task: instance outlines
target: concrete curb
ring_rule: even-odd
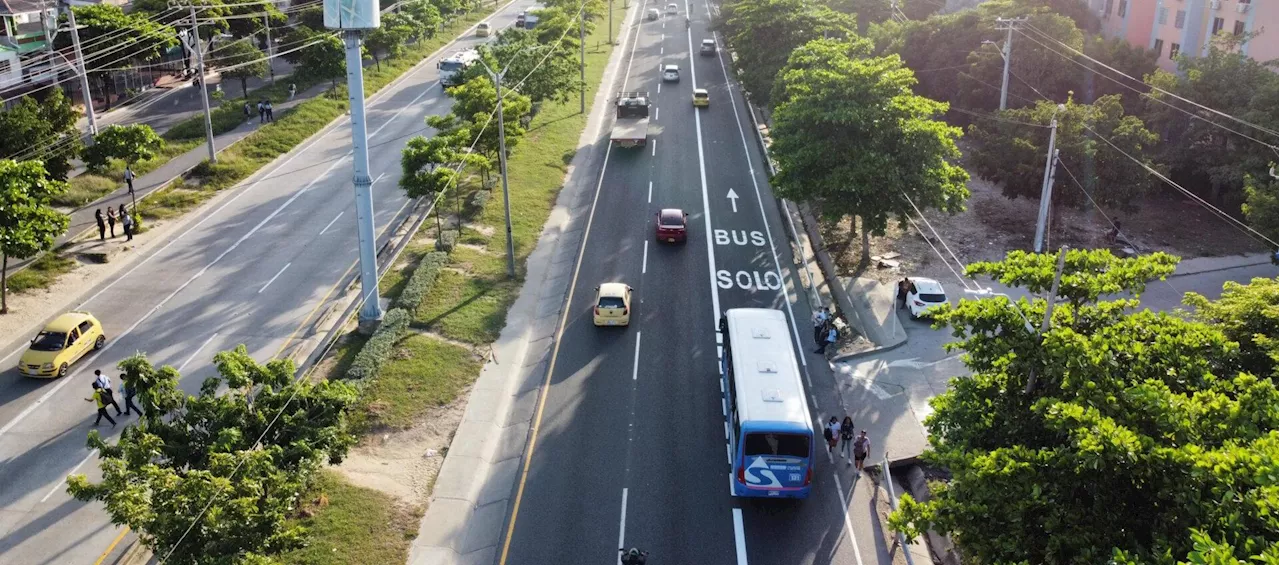
[[[1271,263],[1269,257],[1265,254],[1254,254],[1245,256],[1241,263],[1216,266],[1209,266],[1201,268],[1197,266],[1184,271],[1177,270],[1166,278],[1171,279],[1182,277],[1202,274],[1257,266]],[[1187,260],[1179,264],[1179,267],[1196,261],[1221,260],[1226,258],[1207,258],[1203,257]],[[1249,259],[1256,255],[1258,259]]]
[[[508,313],[508,321],[494,345],[491,359],[483,368],[469,396],[463,418],[454,436],[409,553],[409,565],[491,564],[497,560],[511,517],[511,506],[533,433],[532,425],[550,365],[550,357],[564,310],[568,307],[570,282],[585,238],[585,224],[597,185],[595,172],[607,153],[608,102],[625,49],[613,50],[576,153],[566,172],[564,185],[538,239],[537,245],[525,261],[527,272],[524,286]],[[635,2],[625,15],[620,45],[625,46],[635,30],[628,24],[639,11]]]

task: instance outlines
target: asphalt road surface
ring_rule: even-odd
[[[64,477],[76,471],[98,479],[94,456],[84,444],[92,425],[94,408],[85,402],[96,367],[116,376],[115,363],[135,352],[144,352],[153,363],[173,365],[183,371],[182,387],[193,393],[213,371],[212,355],[244,343],[255,359],[266,360],[277,354],[316,310],[341,293],[330,293],[358,258],[353,206],[349,124],[342,124],[275,165],[265,177],[222,197],[159,249],[139,259],[122,274],[87,292],[78,308],[92,311],[103,323],[109,345],[77,363],[65,379],[54,380],[24,379],[11,368],[0,374],[0,546],[0,564],[94,563],[121,535],[100,504],[83,504],[66,495]],[[399,186],[401,149],[413,135],[428,134],[424,117],[446,113],[452,104],[439,85],[433,58],[366,103],[376,229],[381,244],[392,221],[407,212],[410,203]],[[516,14],[532,5],[533,0],[516,0],[490,20],[499,28],[513,24]],[[12,368],[30,336],[8,336],[16,339],[0,352],[0,363]],[[483,41],[467,36],[441,54]],[[113,436],[123,425],[113,429],[103,423],[103,434]]]
[[[698,56],[700,40],[714,37],[709,28],[712,7],[704,0],[680,1],[678,14],[637,21],[649,7],[665,13],[665,2],[642,3],[627,26],[639,26],[621,60],[622,70],[613,91],[648,91],[652,100],[649,145],[639,149],[610,149],[601,172],[563,334],[559,339],[542,418],[507,553],[509,564],[597,564],[617,561],[618,547],[641,547],[654,564],[836,563],[853,564],[887,562],[886,548],[877,538],[868,512],[847,509],[853,486],[852,472],[843,461],[832,466],[819,448],[812,497],[799,503],[761,502],[731,498],[715,334],[719,312],[736,307],[782,308],[801,327],[800,355],[816,419],[842,409],[829,365],[813,352],[808,335],[809,306],[797,290],[785,228],[769,186],[740,90],[727,73],[727,53]],[[596,328],[591,321],[596,285],[622,281],[634,289],[631,325],[626,328]],[[687,244],[657,243],[654,236],[655,213],[664,208],[679,208],[690,214]],[[690,102],[694,86],[710,90],[711,107],[698,110]],[[681,67],[680,82],[662,82],[659,69],[671,63]]]

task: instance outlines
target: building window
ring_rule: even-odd
[[[1237,36],[1244,34],[1245,30],[1245,22],[1241,21],[1234,22],[1234,27],[1233,34]]]
[[[1180,52],[1180,44],[1176,43],[1171,43],[1170,47],[1169,56],[1170,59],[1176,59]]]
[[[1251,3],[1251,0],[1239,0],[1239,4],[1246,4],[1246,5]]]
[[[1117,14],[1121,17],[1125,17],[1127,10],[1127,0],[1120,0]]]
[[[1168,9],[1161,6],[1158,11],[1158,23],[1161,25],[1166,25],[1167,21]]]
[[[11,62],[8,60],[0,60],[0,75],[6,75],[10,73],[12,69],[11,66]]]
[[[1212,30],[1211,34],[1216,34],[1221,31],[1224,27],[1224,19],[1220,17],[1215,17],[1212,24]]]
[[[1106,0],[1104,10],[1104,17],[1109,16],[1112,12],[1113,0]]]
[[[1185,25],[1186,15],[1187,14],[1185,10],[1178,10],[1176,14],[1174,26],[1177,29],[1183,29],[1184,25]]]
[[[1163,53],[1163,39],[1155,39],[1154,42],[1153,49],[1158,55]]]

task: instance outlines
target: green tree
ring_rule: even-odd
[[[295,14],[296,21],[301,25],[315,31],[320,31],[325,30],[323,6],[317,5],[304,8]]]
[[[344,412],[358,397],[354,386],[338,381],[295,380],[295,368],[290,360],[274,360],[260,366],[242,345],[213,357],[218,374],[205,380],[196,396],[185,396],[177,385],[179,373],[168,366],[156,371],[140,354],[121,362],[127,380],[141,383],[146,418],[136,425],[127,427],[116,444],[108,443],[95,430],[89,433],[88,446],[101,454],[102,482],[92,483],[83,475],[68,476],[68,491],[79,500],[102,502],[114,523],[128,525],[159,557],[172,553],[164,562],[176,564],[264,562],[269,557],[303,544],[305,530],[289,522],[313,472],[325,464],[340,462],[355,439],[348,430]]]
[[[403,52],[406,44],[417,32],[415,28],[416,22],[408,15],[397,13],[392,13],[383,17],[379,28],[368,34],[364,44],[380,69],[380,58],[379,53],[385,53],[389,56],[396,56]]]
[[[451,21],[453,17],[462,12],[466,9],[466,0],[430,0],[431,4],[435,6],[439,11],[447,20]]]
[[[483,171],[488,169],[488,160],[481,155],[464,151],[470,142],[470,128],[459,128],[449,134],[430,137],[419,136],[410,139],[402,153],[402,167],[403,175],[399,183],[410,198],[433,197],[440,193],[457,187],[459,172],[463,167],[478,168]]]
[[[1073,90],[1082,86],[1081,76],[1085,73],[1079,67],[1063,59],[1061,55],[1015,33],[1016,53],[1011,59],[1007,103],[1008,109],[1032,105],[1045,98],[1055,101],[1067,100]],[[960,73],[959,88],[955,101],[960,107],[991,111],[999,108],[1000,92],[1004,63],[997,46],[978,44],[966,58],[969,67]],[[1083,48],[1083,34],[1069,17],[1045,11],[1032,11],[1027,15],[1030,26],[1078,50]],[[1035,34],[1037,42],[1056,46],[1058,52],[1066,53],[1065,49]],[[1004,33],[998,33],[1001,43],[1004,38]]]
[[[171,6],[168,0],[132,0],[129,14],[147,19],[174,28],[189,27],[189,11],[186,3],[176,6]],[[193,0],[200,18],[200,37],[208,42],[218,35],[226,32],[231,28],[227,17],[233,13],[233,9],[226,6],[222,0]],[[77,24],[80,24],[80,13],[76,12]]]
[[[110,125],[100,131],[94,138],[95,144],[84,151],[85,162],[90,170],[101,171],[107,168],[110,159],[119,159],[130,165],[137,162],[153,158],[156,152],[163,148],[164,140],[156,134],[150,126],[143,124],[133,125]]]
[[[775,87],[771,154],[779,163],[774,185],[781,197],[814,203],[826,219],[840,219],[853,214],[861,219],[864,261],[869,261],[869,236],[883,233],[890,218],[911,216],[914,206],[952,212],[961,211],[968,196],[966,172],[951,161],[960,158],[955,142],[962,132],[933,118],[946,110],[946,105],[911,93],[915,80],[897,56],[870,57],[871,45],[865,39],[850,41],[816,40],[793,52]]]
[[[864,34],[871,25],[893,20],[892,0],[833,0],[827,4],[836,11],[853,15],[857,21],[859,34]]]
[[[320,41],[319,42],[301,51],[302,55],[299,62],[300,71],[309,76],[321,79],[329,79],[336,89],[338,79],[343,77],[346,71],[345,56],[345,49],[342,41],[333,35],[325,34],[318,34],[311,39]]]
[[[567,35],[562,45],[541,45],[534,31],[511,29],[503,32],[497,41],[482,48],[482,53],[491,68],[498,69],[505,64],[508,69],[505,81],[513,85],[523,80],[519,90],[534,102],[548,100],[565,102],[578,93],[580,86],[576,34],[572,34],[572,42]],[[555,49],[548,57],[545,49]],[[483,69],[478,69],[477,75],[482,77]],[[537,31],[543,31],[540,23]]]
[[[1252,175],[1246,174],[1244,181],[1245,202],[1242,206],[1242,211],[1252,228],[1273,241],[1280,241],[1280,233],[1277,228],[1280,224],[1280,186],[1275,178],[1268,175],[1262,183]]]
[[[71,168],[70,160],[82,153],[81,134],[75,125],[81,114],[72,108],[70,100],[57,88],[52,88],[36,94],[24,96],[10,109],[0,113],[0,145],[0,155],[16,156],[31,154],[35,149],[44,161],[44,165],[51,178],[64,181]]]
[[[1157,70],[1156,62],[1160,54],[1155,51],[1130,45],[1126,40],[1119,38],[1105,38],[1095,35],[1086,40],[1084,46],[1085,54],[1123,72],[1131,77],[1143,77]],[[1148,90],[1141,86],[1115,76],[1115,74],[1089,61],[1080,61],[1095,72],[1081,72],[1082,84],[1076,91],[1084,102],[1091,103],[1104,96],[1115,94],[1121,95],[1125,113],[1132,115],[1140,115],[1145,106],[1146,100],[1142,93]],[[1128,88],[1103,76],[1114,78],[1133,88]],[[1058,46],[1058,50],[1065,54],[1065,50]]]
[[[1140,296],[1148,283],[1172,274],[1177,258],[1162,254],[1120,260],[1104,250],[1067,252],[1060,296],[1048,330],[1041,335],[1027,332],[1016,309],[1032,320],[1043,318],[1046,299],[1010,303],[1003,297],[962,301],[936,317],[958,340],[948,350],[962,350],[971,376],[952,380],[949,391],[931,401],[934,411],[926,420],[931,447],[925,459],[950,471],[951,481],[933,485],[933,499],[921,504],[906,498],[890,525],[914,535],[928,527],[951,535],[967,557],[977,563],[1176,563],[1232,563],[1199,560],[1192,554],[1203,549],[1244,561],[1261,554],[1276,555],[1278,452],[1276,362],[1259,363],[1239,339],[1260,330],[1273,345],[1278,329],[1261,322],[1276,319],[1277,281],[1258,278],[1245,289],[1229,288],[1222,301],[1186,300],[1198,310],[1192,317],[1137,309],[1137,298],[1101,300],[1104,296]],[[969,265],[968,275],[983,274],[1032,292],[1047,290],[1053,278],[1055,256],[1013,252],[1004,261]],[[1025,393],[1032,373],[1037,386]]]
[[[776,75],[787,63],[792,52],[809,41],[829,36],[846,37],[855,35],[857,24],[853,15],[839,13],[823,5],[799,0],[737,0],[723,5],[721,28],[728,43],[733,46],[737,57],[734,64],[745,88],[755,100],[768,104]]]
[[[475,139],[475,151],[496,160],[499,152],[499,139],[496,115],[497,94],[490,77],[475,77],[460,85],[449,88],[447,92],[455,101],[450,115],[427,117],[427,124],[446,135],[455,135],[465,127],[472,135],[457,137],[468,143]],[[530,112],[532,105],[529,97],[511,90],[504,83],[503,120],[506,147],[509,152],[518,144],[526,131],[521,118]]]
[[[229,7],[228,32],[236,38],[243,38],[260,35],[259,47],[266,50],[266,30],[268,19],[271,30],[274,34],[278,35],[284,31],[284,27],[288,22],[288,17],[277,8],[274,2],[267,0],[258,0],[254,2],[235,2],[233,6]]]
[[[433,38],[444,21],[443,17],[439,8],[428,0],[410,0],[401,6],[400,13],[407,15],[416,23],[415,39],[428,39]]]
[[[243,96],[247,99],[247,82],[249,78],[259,78],[265,76],[269,70],[266,54],[246,40],[238,40],[221,48],[218,54],[217,63],[219,67],[225,67],[221,72],[223,77],[237,79],[241,82]]]
[[[125,13],[119,6],[105,3],[73,7],[82,44],[93,44],[94,49],[85,53],[84,65],[88,69],[115,69],[128,66],[134,61],[151,61],[159,58],[167,50],[178,44],[176,34],[172,27],[149,19],[146,13]],[[90,71],[100,83],[106,99],[105,109],[109,111],[114,87],[110,70]],[[70,34],[59,34],[56,44],[59,49],[70,47]],[[205,26],[202,30],[211,30],[216,26]],[[129,58],[120,62],[122,56]]]
[[[1001,184],[1006,197],[1039,199],[1049,139],[1048,127],[1056,113],[1058,125],[1055,148],[1059,151],[1060,163],[1054,182],[1053,202],[1067,205],[1088,205],[1088,200],[1076,182],[1099,204],[1131,209],[1134,199],[1144,194],[1151,186],[1152,178],[1143,166],[1122,155],[1092,132],[1097,133],[1149,166],[1156,167],[1150,156],[1154,152],[1158,137],[1146,129],[1140,118],[1124,114],[1119,95],[1108,95],[1089,105],[1068,100],[1060,112],[1055,104],[1043,101],[1031,108],[1009,110],[999,114],[1004,120],[986,120],[970,125],[969,132],[977,147],[970,154],[976,173]],[[1025,124],[1039,124],[1042,128],[1029,127]]]
[[[52,248],[55,238],[66,230],[69,220],[67,216],[53,209],[50,203],[52,197],[66,190],[66,183],[50,179],[41,161],[28,161],[18,162],[0,158],[0,314],[7,313],[7,270],[9,258],[25,259],[33,257]]]
[[[300,65],[307,52],[311,47],[297,49],[319,38],[321,34],[311,28],[304,25],[296,25],[280,40],[282,45],[288,45],[287,49],[280,52],[280,56],[293,65]]]

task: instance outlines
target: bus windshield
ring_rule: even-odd
[[[447,72],[455,72],[460,70],[464,68],[464,64],[460,62],[454,61],[443,61],[440,66],[440,70]]]
[[[757,456],[781,456],[803,458],[807,458],[810,452],[809,438],[798,434],[776,433],[749,433],[744,438],[744,456],[748,457]]]

